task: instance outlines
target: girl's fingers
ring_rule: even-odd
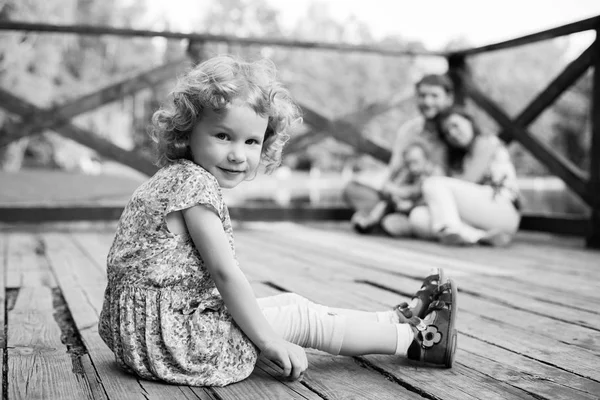
[[[296,380],[301,377],[308,366],[307,359],[303,350],[302,353],[298,354],[294,353],[290,353],[290,359],[292,362],[292,372],[291,379]]]
[[[292,364],[288,356],[286,355],[281,358],[281,360],[280,367],[281,365],[283,371],[282,374],[285,377],[291,376],[290,375],[292,371]]]

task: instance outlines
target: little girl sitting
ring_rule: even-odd
[[[230,217],[221,192],[254,177],[261,163],[268,172],[280,163],[282,148],[294,124],[299,121],[299,113],[287,90],[276,81],[274,64],[266,60],[248,63],[229,57],[217,57],[195,67],[183,77],[173,91],[170,107],[158,110],[153,117],[153,136],[158,144],[160,170],[136,190],[121,216],[107,262],[108,281],[99,323],[99,335],[114,353],[117,363],[126,370],[144,378],[189,385],[220,386],[242,380],[252,373],[258,354],[280,366],[283,376],[299,379],[308,366],[304,346],[342,355],[387,354],[447,367],[452,365],[456,347],[456,286],[438,270],[429,276],[410,304],[404,304],[393,310],[374,312],[329,308],[290,293],[257,300],[236,259]]]

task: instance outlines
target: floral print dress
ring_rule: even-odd
[[[108,282],[99,323],[99,334],[115,355],[117,363],[126,370],[147,379],[156,379],[178,384],[201,386],[222,386],[245,379],[252,372],[257,358],[257,349],[234,322],[189,235],[176,235],[167,230],[166,214],[200,204],[212,208],[220,218],[233,251],[233,237],[231,223],[217,180],[203,168],[189,160],[180,160],[163,168],[136,190],[121,216],[116,235],[108,256],[107,265]]]

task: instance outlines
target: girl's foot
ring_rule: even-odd
[[[499,231],[495,230],[492,230],[485,233],[483,237],[481,237],[478,241],[479,244],[488,246],[499,247],[505,247],[509,245],[512,239],[512,235],[506,232]]]
[[[434,268],[431,272],[424,280],[421,287],[412,298],[410,303],[403,302],[394,308],[396,312],[400,323],[418,322],[413,317],[423,318],[425,315],[430,305],[440,293],[440,288],[445,279],[443,268]]]
[[[407,352],[408,359],[436,366],[452,367],[454,359],[457,343],[457,331],[455,327],[457,308],[457,290],[456,286],[452,280],[448,278],[448,281],[442,285],[440,294],[435,301],[431,303],[426,315],[419,324],[412,328],[415,334],[414,339]]]

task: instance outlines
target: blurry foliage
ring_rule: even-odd
[[[7,32],[0,35],[0,84],[6,89],[43,107],[77,97],[183,55],[185,42],[177,40]],[[341,118],[375,103],[410,96],[415,81],[425,72],[440,72],[429,58],[393,57],[361,53],[343,53],[326,50],[234,45],[227,43],[202,43],[194,45],[200,59],[227,52],[251,59],[268,56],[277,64],[281,77],[298,101],[329,118]],[[278,12],[265,0],[207,0],[206,12],[195,21],[198,31],[247,37],[289,37],[299,40],[368,44],[418,50],[424,48],[421,43],[394,36],[376,40],[367,25],[354,16],[340,22],[324,2],[315,1],[292,29],[283,30]],[[563,67],[565,41],[553,40],[472,57],[469,64],[477,84],[514,117]],[[5,0],[0,7],[0,19],[105,25],[144,28],[148,26],[147,0]],[[151,115],[166,97],[173,83],[167,82],[76,118],[76,123],[107,137],[123,147],[147,151],[151,147],[147,131]],[[586,76],[533,124],[531,132],[572,160],[588,162],[590,76]],[[33,138],[20,140],[0,155],[0,162],[4,167],[19,166],[23,154],[47,166],[78,168],[81,160],[94,158],[93,152],[56,135],[46,134]],[[339,170],[351,164],[360,168],[378,164],[368,157],[354,154],[353,150],[332,140],[321,140],[290,158],[303,166],[316,165],[323,169]],[[364,126],[364,133],[374,140],[389,146],[400,125],[418,114],[413,100],[374,118]],[[546,174],[545,168],[516,143],[511,149],[520,174]],[[475,112],[484,129],[498,132],[498,127],[481,112]],[[462,37],[448,43],[447,49],[470,47]],[[151,21],[171,30],[180,30],[166,21]]]

